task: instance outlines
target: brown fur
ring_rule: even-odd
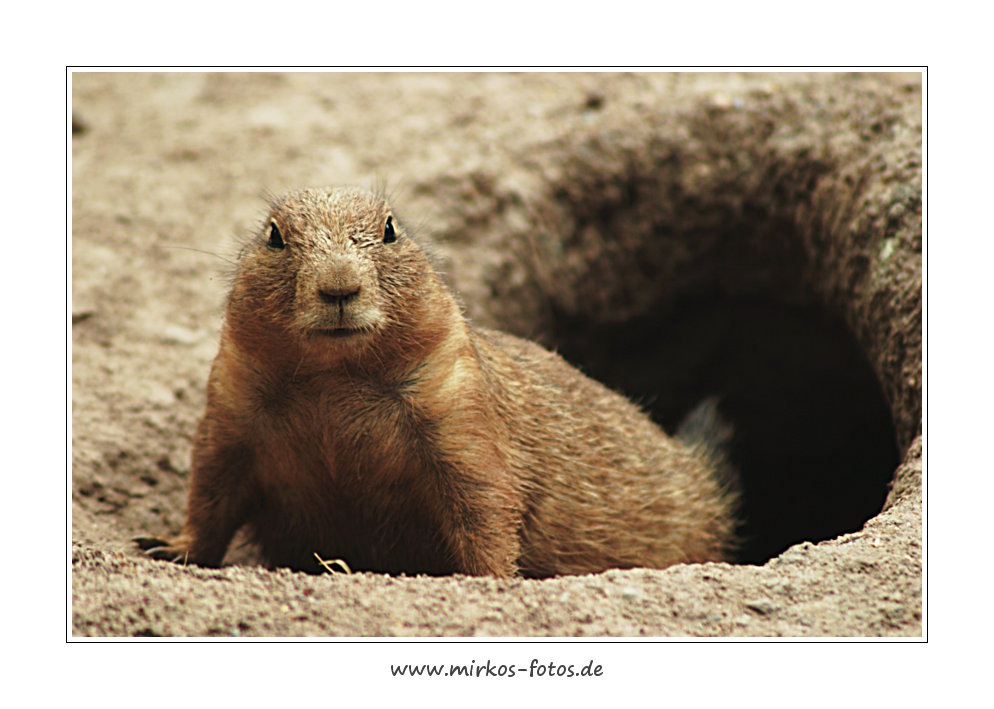
[[[405,573],[550,576],[638,566],[663,567],[676,563],[726,559],[733,544],[735,495],[721,482],[708,451],[671,440],[635,406],[535,344],[502,333],[471,327],[420,249],[393,217],[397,242],[383,243],[390,208],[381,197],[356,189],[300,191],[276,201],[262,234],[242,252],[229,300],[218,353],[209,379],[206,411],[195,436],[187,521],[178,537],[139,540],[151,556],[219,565],[234,533],[245,524],[269,565],[316,570],[314,555],[344,559],[353,569]],[[286,242],[283,250],[268,247],[271,220]],[[332,336],[346,327],[352,334]]]

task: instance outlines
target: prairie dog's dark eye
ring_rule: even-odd
[[[281,250],[286,247],[281,234],[275,222],[271,222],[270,229],[269,239],[267,243],[268,248],[276,250]]]
[[[392,216],[389,216],[386,221],[384,232],[383,243],[392,243],[396,241],[397,237],[393,223]]]

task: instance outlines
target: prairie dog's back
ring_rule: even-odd
[[[523,527],[521,568],[524,574],[542,576],[638,566],[662,567],[681,562],[729,560],[735,546],[737,496],[733,488],[725,483],[708,453],[667,436],[636,405],[578,371],[557,355],[536,344],[498,331],[474,329],[476,346],[494,384],[494,400],[504,421],[512,422],[507,434],[513,454],[509,458],[529,495]]]

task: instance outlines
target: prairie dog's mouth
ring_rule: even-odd
[[[303,309],[296,318],[296,330],[302,337],[308,340],[364,341],[369,339],[381,329],[383,319],[377,308],[365,308],[360,311],[347,309],[344,313],[328,312],[322,309],[312,310]]]
[[[358,336],[367,335],[369,331],[365,329],[349,328],[341,327],[343,328],[313,328],[308,331],[308,335],[314,337],[324,337],[336,339],[345,339]]]

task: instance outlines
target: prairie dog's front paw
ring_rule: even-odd
[[[173,537],[137,537],[133,539],[138,548],[143,551],[145,556],[154,559],[186,564],[191,561],[188,541],[181,535]]]

